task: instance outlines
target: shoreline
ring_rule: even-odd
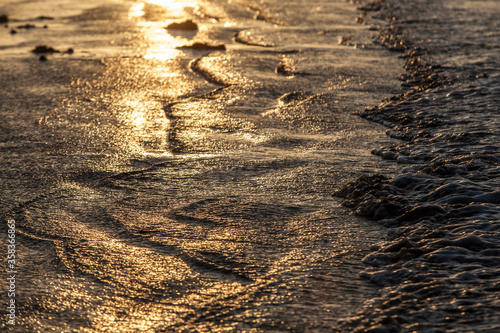
[[[493,268],[500,263],[497,252],[500,245],[500,238],[496,227],[500,217],[497,167],[499,148],[496,110],[500,102],[495,96],[499,57],[494,55],[495,41],[493,35],[478,36],[474,31],[483,31],[483,27],[499,8],[487,0],[467,8],[468,17],[446,5],[446,1],[430,6],[383,1],[379,9],[381,14],[391,18],[389,25],[381,31],[380,42],[390,48],[404,52],[406,73],[402,75],[404,92],[377,107],[367,109],[359,115],[365,118],[389,126],[388,135],[403,140],[403,144],[375,149],[371,152],[405,167],[400,175],[392,179],[381,176],[362,177],[336,193],[344,199],[345,205],[389,228],[389,241],[373,247],[374,252],[364,259],[367,269],[363,276],[382,288],[382,297],[371,302],[359,316],[345,323],[344,331],[366,332],[376,330],[381,332],[414,331],[436,332],[449,329],[460,332],[472,329],[476,332],[491,332],[498,328],[498,316],[492,316],[498,294],[498,282]],[[470,23],[464,36],[452,33],[455,26],[464,16]],[[433,17],[432,28],[422,23],[431,12],[440,16]],[[471,119],[458,126],[457,119]],[[481,11],[492,6],[487,16]],[[443,32],[452,36],[448,42],[445,38]],[[482,15],[482,20],[474,20]],[[464,52],[468,58],[461,57]],[[433,41],[430,45],[425,40]]]

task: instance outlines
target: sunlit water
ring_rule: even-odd
[[[8,27],[0,28],[1,117],[2,218],[15,218],[17,225],[17,326],[11,327],[2,319],[0,328],[14,331],[219,332],[227,331],[330,332],[339,328],[338,320],[358,314],[365,302],[379,295],[379,287],[360,277],[370,246],[386,237],[382,227],[352,215],[331,193],[363,174],[395,174],[397,165],[370,154],[372,148],[399,142],[384,135],[385,128],[352,115],[399,92],[398,77],[404,62],[371,40],[378,33],[354,22],[360,13],[345,1],[186,1],[77,1],[26,2],[14,0],[1,3],[0,14],[9,14]],[[45,62],[29,51],[41,43],[62,51],[73,48],[75,53],[48,54]],[[198,30],[166,29],[169,24],[190,19],[198,23]],[[32,30],[17,27],[28,23],[36,25]],[[386,25],[374,15],[372,24]],[[6,248],[6,237],[2,236],[2,249]],[[49,15],[54,20],[34,18]],[[208,49],[223,44],[226,49]]]
[[[3,115],[8,122],[2,133],[4,213],[18,221],[17,331],[166,331],[179,332],[333,330],[338,319],[355,314],[367,298],[377,295],[377,289],[359,276],[368,246],[385,236],[379,226],[352,216],[332,195],[332,191],[363,173],[390,172],[395,168],[369,153],[372,143],[389,144],[382,128],[351,114],[398,91],[396,78],[401,62],[381,47],[371,44],[371,32],[355,22],[356,8],[343,2],[316,2],[313,8],[300,1],[286,3],[167,1],[114,1],[79,4],[68,0],[45,5],[12,1],[1,9],[22,23],[9,22],[9,28],[2,28],[3,77],[10,83],[2,87]],[[49,53],[45,62],[29,52],[40,43],[62,50],[73,48],[75,54]],[[37,27],[12,34],[8,30],[40,15],[53,16],[54,20],[32,21]],[[187,19],[198,22],[198,31],[168,30],[167,25]],[[225,46],[225,50],[188,49],[193,42]],[[338,44],[340,35],[356,40],[359,46]]]

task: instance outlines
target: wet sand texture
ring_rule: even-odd
[[[498,327],[498,124],[498,1],[429,1],[358,1],[354,6],[343,1],[171,1],[149,0],[142,2],[61,0],[42,4],[15,0],[0,4],[0,12],[11,26],[0,31],[0,84],[1,219],[15,218],[17,231],[17,325],[12,331],[124,332],[137,331],[180,332],[333,332],[442,332],[495,332]],[[9,30],[18,25],[36,25],[50,17],[50,28]],[[36,54],[31,51],[45,44],[45,50],[77,50],[71,56],[62,52]],[[6,223],[0,224],[0,247],[6,249]],[[192,24],[193,30],[167,28],[170,23]],[[0,289],[5,291],[6,279],[1,278]]]
[[[54,16],[48,29],[26,29],[11,37],[7,29],[2,33],[0,95],[9,97],[2,101],[0,131],[2,192],[2,217],[16,219],[19,260],[17,277],[18,331],[118,332],[151,331],[183,332],[250,331],[332,331],[338,319],[355,315],[365,301],[376,296],[379,288],[360,276],[369,246],[385,237],[381,226],[352,215],[331,193],[362,174],[383,173],[388,176],[396,170],[393,163],[369,154],[373,144],[386,145],[396,141],[384,135],[384,128],[352,114],[398,92],[397,76],[402,62],[382,47],[371,43],[371,31],[355,23],[356,8],[342,1],[321,1],[307,13],[303,1],[224,2],[147,1],[143,2],[62,0],[41,5],[20,1],[0,9],[21,20],[42,15]],[[199,30],[165,29],[172,22],[196,21]],[[370,46],[363,50],[337,43],[339,35],[350,36],[353,41]],[[75,49],[74,54],[30,52],[39,44],[58,50]],[[217,50],[181,47],[197,44],[226,46]],[[290,76],[275,73],[280,63],[287,63]],[[249,43],[236,42],[235,35],[244,36]],[[17,23],[40,25],[34,19]],[[252,42],[275,46],[261,48]]]

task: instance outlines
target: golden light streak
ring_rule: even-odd
[[[143,9],[145,4],[143,3],[139,3],[133,6],[132,6],[129,12],[129,18],[140,17],[143,15],[144,15],[144,13]]]
[[[166,8],[169,10],[169,14],[174,15],[182,15],[185,9],[186,8],[191,7],[197,10],[198,6],[198,5],[196,1],[183,0],[147,0],[148,3],[161,6]]]

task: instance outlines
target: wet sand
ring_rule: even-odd
[[[361,260],[371,245],[385,236],[380,226],[353,216],[331,192],[364,173],[392,173],[396,168],[368,152],[373,143],[390,144],[381,127],[352,114],[398,91],[399,60],[382,47],[370,43],[371,31],[355,23],[356,7],[342,3],[321,2],[304,17],[301,1],[288,4],[241,2],[218,5],[207,2],[90,2],[83,4],[67,1],[41,5],[11,1],[0,7],[11,19],[1,31],[2,107],[2,218],[17,221],[16,327],[2,321],[2,328],[12,331],[201,331],[330,331],[340,318],[354,315],[366,300],[377,295],[377,287],[360,277]],[[167,29],[170,23],[195,20],[198,30]],[[225,51],[194,47],[192,45],[224,45]],[[63,52],[32,53],[40,45]],[[34,29],[16,29],[18,24],[35,24]],[[354,42],[338,44],[340,34]],[[6,248],[7,237],[2,236],[2,248]],[[49,16],[54,19],[35,20],[40,16]],[[2,235],[7,235],[7,227],[2,224]]]
[[[418,59],[414,54],[401,59],[395,51],[411,51],[405,40],[414,41],[430,32],[418,31],[411,35],[409,27],[427,27],[411,15],[416,8],[400,6],[401,13],[376,2],[357,8],[342,1],[319,1],[313,7],[300,1],[232,2],[214,3],[207,1],[86,2],[62,1],[42,5],[11,0],[0,5],[0,14],[8,14],[8,27],[0,28],[1,105],[0,146],[2,153],[2,218],[17,221],[16,327],[2,320],[1,327],[12,331],[160,331],[171,332],[274,331],[321,332],[363,330],[375,325],[387,330],[415,328],[433,304],[419,303],[422,311],[413,316],[404,306],[388,309],[406,313],[385,324],[391,313],[376,310],[393,296],[390,288],[405,288],[392,272],[361,272],[384,256],[384,247],[373,245],[386,239],[386,227],[353,215],[333,193],[363,175],[381,174],[391,179],[399,168],[392,160],[400,158],[405,129],[395,125],[393,138],[384,135],[387,128],[354,115],[402,92],[398,78],[407,59]],[[415,103],[416,94],[365,111],[364,116],[391,126],[399,116],[386,120],[382,111],[399,102]],[[430,76],[415,65],[417,76],[406,78],[405,86],[430,89],[441,87],[421,79]],[[408,247],[394,230],[387,246]],[[171,29],[188,20],[196,21],[197,29]],[[373,283],[379,275],[394,284],[385,289]],[[32,53],[41,44],[63,52]],[[2,223],[1,249],[7,248],[7,226]],[[471,322],[455,320],[449,327],[460,330]],[[391,15],[408,20],[389,26]],[[425,8],[444,13],[440,4]],[[440,63],[445,50],[433,55]],[[384,147],[374,152],[386,159],[369,153],[375,147]],[[430,320],[423,330],[438,324]],[[6,290],[6,280],[2,278],[1,290]],[[17,28],[30,23],[34,28]],[[410,293],[399,290],[403,298]]]

